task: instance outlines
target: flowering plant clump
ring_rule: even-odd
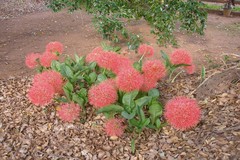
[[[165,113],[164,115],[167,120],[173,127],[177,129],[184,130],[191,128],[197,125],[200,119],[200,116],[201,112],[199,107],[198,106],[196,101],[195,100],[184,97],[176,97],[168,102],[165,107]]]
[[[159,100],[160,94],[157,88],[157,84],[169,75],[169,79],[179,67],[187,71],[187,73],[193,73],[195,67],[189,53],[183,50],[176,50],[169,57],[166,53],[162,52],[163,62],[160,60],[148,60],[147,58],[154,55],[153,49],[147,45],[141,45],[137,53],[142,56],[138,61],[133,62],[128,58],[114,51],[99,47],[95,48],[89,55],[80,57],[76,54],[74,58],[68,56],[60,63],[59,58],[63,53],[63,45],[59,42],[51,42],[46,46],[46,51],[42,54],[38,54],[30,53],[26,58],[26,65],[30,68],[36,68],[40,73],[36,74],[33,79],[33,84],[28,93],[29,100],[36,105],[46,106],[52,102],[56,101],[61,104],[57,109],[57,114],[61,120],[68,122],[72,122],[80,117],[86,121],[86,107],[91,107],[96,110],[97,115],[101,113],[107,118],[105,128],[107,135],[112,136],[122,136],[125,130],[140,133],[144,128],[159,129],[165,125],[162,121],[163,114],[167,122],[177,129],[184,130],[189,129],[197,125],[200,119],[200,109],[197,105],[197,101],[184,97],[177,97],[167,103],[164,110],[163,104]],[[50,56],[44,57],[46,53]]]

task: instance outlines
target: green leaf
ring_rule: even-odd
[[[84,99],[75,94],[72,95],[72,100],[77,103],[81,106],[84,106]]]
[[[129,119],[133,119],[136,114],[135,112],[134,112],[130,114],[125,111],[122,111],[121,115],[125,118],[131,120]]]
[[[149,124],[150,124],[150,119],[148,118],[144,120],[141,124],[141,128],[143,128]]]
[[[133,65],[135,69],[141,72],[142,68],[142,67],[141,63],[137,62],[136,61]]]
[[[65,94],[69,101],[71,100],[71,93],[67,88],[63,88]]]
[[[95,82],[97,78],[97,74],[94,72],[90,73],[89,75],[91,83],[94,83]]]
[[[91,70],[94,70],[97,64],[96,62],[91,62],[89,66]]]
[[[201,71],[201,76],[202,82],[206,77],[206,69],[203,65]]]
[[[157,117],[158,119],[160,115],[162,115],[163,108],[161,104],[159,103],[154,103],[150,106],[149,107],[149,111],[148,111],[150,114],[150,116],[152,124],[156,121]]]
[[[101,82],[107,79],[107,77],[103,74],[99,74],[97,78],[97,81],[100,82]]]
[[[134,101],[133,101],[136,97],[138,95],[138,91],[134,91],[124,94],[123,99],[122,97],[122,102],[124,105],[131,106],[134,104]]]
[[[159,90],[157,89],[153,89],[148,92],[148,96],[150,96],[154,98],[161,96],[160,95]]]
[[[69,101],[64,97],[59,97],[57,98],[53,98],[58,102],[64,102],[65,103]]]
[[[84,97],[85,96],[86,98],[87,94],[87,89],[85,88],[81,88],[79,92],[77,93],[81,95],[81,97]]]
[[[121,112],[125,109],[124,108],[118,105],[111,105],[104,107],[97,110],[97,114],[101,113],[110,112]]]
[[[160,119],[156,119],[156,123],[155,121],[156,127],[158,129],[160,129],[161,125],[161,123]]]
[[[72,84],[68,81],[64,86],[64,88],[68,89],[71,93],[73,90],[74,89]]]
[[[133,155],[135,152],[135,139],[132,139],[131,142],[131,151]]]
[[[51,64],[51,68],[54,70],[59,72],[60,71],[60,67],[61,63],[59,61],[53,60]]]
[[[167,67],[172,66],[171,62],[168,55],[163,51],[161,49],[161,53],[162,57],[165,61],[165,63]]]
[[[73,78],[73,73],[70,67],[64,64],[63,63],[60,67],[60,71],[63,76],[67,78]]]
[[[152,99],[152,97],[146,96],[143,97],[139,99],[135,100],[136,105],[140,107],[142,107],[148,104]]]

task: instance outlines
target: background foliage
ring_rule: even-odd
[[[64,8],[68,8],[71,12],[78,9],[83,9],[94,16],[93,21],[97,29],[102,35],[104,39],[112,40],[118,43],[119,39],[119,34],[126,38],[130,41],[133,39],[132,36],[137,36],[128,32],[125,26],[126,19],[129,20],[134,20],[145,19],[152,28],[150,32],[157,36],[157,42],[162,45],[167,43],[176,44],[176,40],[173,33],[176,28],[176,24],[180,22],[179,29],[202,34],[203,33],[205,26],[207,15],[206,11],[202,10],[203,4],[195,0],[185,0],[187,1],[179,0],[118,0],[51,0],[49,7],[54,11],[58,11]],[[132,49],[137,48],[139,44],[134,41],[134,46],[130,44]]]

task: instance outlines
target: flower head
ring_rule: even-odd
[[[123,119],[119,119],[113,118],[114,119],[110,119],[106,122],[105,126],[105,130],[108,136],[116,136],[120,137],[123,134],[126,127],[126,126],[123,125],[124,120]]]
[[[62,119],[63,121],[70,122],[71,122],[75,120],[79,116],[81,108],[80,110],[80,106],[74,103],[67,103],[62,105],[61,105],[59,109],[58,108],[57,113],[61,120]]]
[[[42,66],[46,67],[50,67],[53,60],[58,60],[58,56],[50,52],[44,52],[40,59],[40,62]]]
[[[97,61],[96,59],[98,65],[103,68],[104,68],[108,69],[112,71],[116,74],[117,74],[122,70],[127,68],[132,67],[132,63],[131,60],[124,56],[118,54],[114,52],[102,52],[98,57]]]
[[[186,97],[177,97],[167,102],[167,103],[165,107],[165,111],[164,115],[167,121],[175,128],[181,130],[185,130],[193,127],[197,125],[200,120],[200,118],[201,112],[196,100],[190,99]]]
[[[31,102],[36,105],[45,105],[49,104],[52,100],[54,96],[55,91],[54,90],[53,86],[46,82],[43,82],[39,83],[34,83],[32,87],[29,89],[28,93],[28,97]]]
[[[164,66],[160,60],[150,60],[146,61],[143,65],[142,70],[146,78],[151,79],[153,81],[155,80],[156,81],[160,80],[162,78],[166,75],[166,70]]]
[[[117,76],[116,79],[116,84],[119,89],[120,90],[126,92],[130,92],[134,90],[138,90],[140,89],[142,85],[144,80],[142,75],[137,71],[133,68],[126,68],[128,69],[121,70]]]
[[[111,70],[116,74],[117,74],[121,71],[132,67],[133,65],[132,61],[128,58],[122,55],[120,55],[118,54],[115,62],[115,66],[114,64]]]
[[[98,47],[94,49],[91,53],[86,56],[86,62],[90,63],[93,62],[97,62],[98,57],[100,56],[102,52],[104,52],[102,48],[100,47]]]
[[[54,53],[54,55],[57,51],[58,54],[62,54],[62,53],[64,49],[63,44],[59,42],[55,41],[56,42],[51,42],[46,45],[46,51],[52,53]]]
[[[37,59],[40,59],[41,55],[42,54],[36,53],[31,53],[27,55],[25,61],[26,66],[32,69],[36,67],[38,64]]]
[[[140,45],[138,49],[138,53],[141,55],[143,55],[147,57],[150,57],[154,55],[154,50],[152,46],[145,44],[141,44],[143,45]]]
[[[144,81],[144,82],[140,90],[144,92],[147,92],[152,89],[156,87],[157,83],[157,81],[153,79],[149,78],[145,76],[144,75],[143,73]]]
[[[63,92],[63,79],[62,75],[58,72],[50,70],[48,71],[46,71],[39,74],[37,74],[34,76],[33,83],[46,82],[53,86],[55,91],[55,93],[57,93],[62,94]]]
[[[117,91],[115,87],[112,82],[113,81],[104,81],[97,85],[91,87],[89,91],[88,90],[88,95],[89,103],[92,105],[96,108],[101,108],[107,106],[116,102],[118,98]]]
[[[176,65],[177,64],[187,64],[191,65],[192,63],[192,59],[189,53],[190,52],[185,51],[187,50],[180,49],[176,49],[170,56],[170,59],[171,63]]]

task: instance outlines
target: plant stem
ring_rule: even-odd
[[[172,79],[171,83],[174,83],[175,79],[184,71],[182,70]]]

